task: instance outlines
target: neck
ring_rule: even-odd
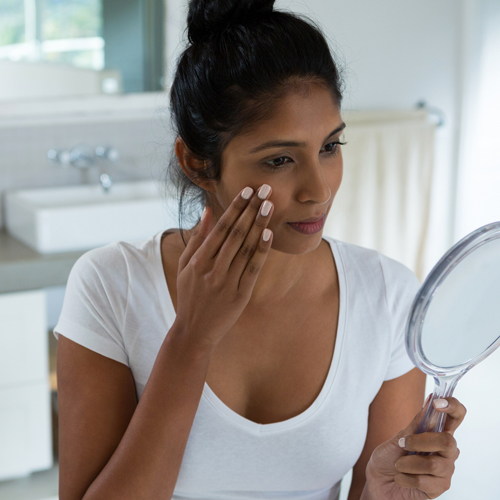
[[[313,269],[317,269],[319,260],[321,255],[321,247],[324,241],[322,240],[316,249],[303,254],[288,254],[271,248],[255,283],[249,303],[249,306],[262,306],[279,303],[292,293],[296,293],[299,290],[304,291],[304,286],[311,283],[310,279],[312,275]]]

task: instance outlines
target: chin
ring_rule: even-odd
[[[319,247],[323,238],[323,230],[312,234],[303,234],[291,228],[287,227],[282,234],[276,233],[273,229],[273,238],[272,249],[281,252],[289,254],[300,255],[310,253]]]

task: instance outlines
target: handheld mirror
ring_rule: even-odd
[[[468,371],[495,351],[500,345],[500,222],[495,222],[475,230],[452,247],[437,263],[426,278],[414,299],[406,327],[406,350],[416,367],[434,377],[435,385],[433,395],[416,433],[443,431],[446,414],[435,411],[432,401],[438,398],[450,397],[459,381]],[[429,455],[433,452],[409,452],[409,454]]]

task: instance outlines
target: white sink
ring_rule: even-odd
[[[114,183],[106,194],[101,184],[63,187],[14,190],[5,192],[6,224],[7,232],[38,252],[44,254],[92,249],[118,240],[132,242],[149,238],[161,230],[178,227],[177,216],[177,204],[172,197],[163,198],[154,180]]]

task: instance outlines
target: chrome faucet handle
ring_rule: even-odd
[[[47,157],[54,162],[60,163],[63,168],[69,168],[71,161],[71,155],[69,151],[64,149],[59,150],[51,149],[47,153]]]
[[[71,149],[70,154],[70,163],[74,166],[81,169],[86,169],[96,164],[95,156],[92,149],[89,145],[85,144],[78,144]]]
[[[107,160],[111,162],[116,163],[119,161],[120,157],[119,151],[116,148],[107,146],[107,147],[103,146],[100,146],[96,147],[95,152],[96,156],[102,159]]]
[[[98,160],[100,159],[114,163],[118,163],[120,156],[118,150],[112,147],[99,146],[94,150],[88,144],[82,143],[73,147],[70,151],[66,150],[58,150],[52,149],[47,152],[47,155],[50,160],[60,163],[65,169],[71,165],[82,170],[86,170],[94,166],[99,166]],[[101,165],[100,169],[99,180],[105,192],[108,192],[111,187],[113,182],[111,178],[104,170]]]
[[[116,163],[119,161],[120,157],[119,151],[115,148],[108,146],[96,146],[95,153],[96,157],[100,159],[104,162],[109,161],[107,162]],[[112,185],[112,180],[110,176],[106,173],[102,172],[99,179],[103,188],[107,193]]]
[[[99,178],[101,184],[104,190],[107,192],[110,188],[112,184],[112,181],[109,175],[105,173],[102,173]]]

